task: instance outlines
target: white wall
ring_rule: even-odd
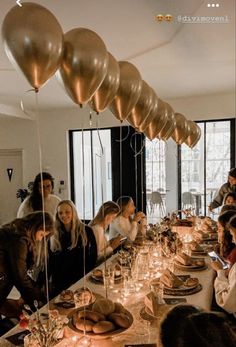
[[[63,199],[69,197],[69,168],[68,129],[90,128],[89,117],[90,108],[86,106],[83,110],[78,107],[68,109],[55,110],[50,112],[41,112],[39,119],[39,127],[40,139],[42,147],[42,165],[43,169],[50,172],[55,178],[56,188],[55,193],[59,194],[58,191],[58,181],[64,179],[67,184],[67,189],[60,195]],[[28,120],[10,117],[6,118],[0,118],[0,148],[5,149],[23,149],[23,183],[26,188],[28,182],[34,179],[35,175],[40,171],[38,142],[37,133],[36,122]],[[225,94],[223,95],[212,95],[200,97],[194,97],[186,99],[167,100],[175,110],[182,113],[189,119],[201,120],[204,119],[229,118],[235,117],[235,104],[233,94]],[[177,174],[176,169],[172,170],[175,165],[176,151],[174,142],[169,140],[168,150],[167,185],[173,193],[177,183],[175,179]],[[94,115],[92,128],[101,127],[119,126],[120,122],[114,117],[110,111],[106,111],[98,116]],[[176,198],[172,195],[170,198],[170,206],[174,208]]]

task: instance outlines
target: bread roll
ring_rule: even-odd
[[[132,322],[130,318],[127,314],[123,313],[113,313],[108,316],[108,319],[114,323],[116,325],[121,328],[127,329],[128,328],[131,326]]]
[[[201,267],[205,266],[206,264],[205,265],[205,260],[203,259],[198,259],[194,261],[194,265]]]
[[[199,282],[198,278],[189,278],[185,281],[184,285],[185,283],[185,286],[190,287],[197,286]]]
[[[99,321],[104,321],[106,319],[105,315],[98,312],[97,312],[90,310],[80,310],[78,314],[78,318],[84,318],[92,321],[96,323]]]
[[[103,274],[102,270],[98,269],[95,269],[92,274],[94,275],[92,276],[99,278],[103,278]]]
[[[192,251],[201,252],[203,252],[204,251],[202,247],[195,241],[193,241],[190,243],[190,247]]]
[[[72,301],[74,299],[74,295],[73,291],[69,290],[63,290],[60,295],[60,300],[63,301]]]
[[[114,303],[110,300],[109,299],[101,298],[96,300],[92,307],[92,311],[95,311],[101,313],[105,315],[108,315],[114,312],[115,308],[115,307]]]
[[[85,319],[81,318],[78,318],[75,324],[76,328],[84,332],[89,332],[93,331],[93,327],[95,323],[90,320]]]
[[[99,322],[95,324],[94,324],[92,329],[95,334],[100,334],[109,332],[113,330],[115,330],[115,326],[112,322],[108,321],[101,321]]]
[[[124,313],[125,312],[125,308],[124,307],[121,303],[115,302],[114,303],[115,308],[114,311],[116,313]]]

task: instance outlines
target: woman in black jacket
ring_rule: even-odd
[[[0,312],[4,312],[4,305],[7,304],[7,297],[14,285],[18,289],[24,302],[28,304],[33,308],[34,306],[34,300],[37,300],[39,306],[45,303],[46,299],[44,293],[32,279],[29,274],[31,269],[36,266],[42,266],[45,260],[45,247],[41,247],[44,238],[48,239],[51,234],[52,236],[54,229],[54,225],[53,220],[50,214],[41,212],[34,212],[21,219],[16,219],[10,223],[1,226],[0,231]]]
[[[58,204],[55,224],[56,228],[54,236],[50,240],[51,246],[51,250],[49,258],[50,267],[50,271],[52,278],[52,296],[56,295],[76,282],[95,267],[97,256],[97,247],[95,238],[93,232],[90,227],[82,223],[79,218],[75,206],[71,200],[63,200]]]

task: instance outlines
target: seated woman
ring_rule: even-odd
[[[212,268],[217,272],[217,276],[214,283],[216,301],[219,306],[229,313],[234,315],[236,318],[236,261],[229,271],[222,269],[222,264],[217,261],[211,263]],[[236,245],[236,214],[229,220],[229,229],[231,234],[233,238],[233,241]]]
[[[236,215],[236,211],[232,210],[229,211],[226,211],[219,216],[217,224],[218,230],[217,229],[218,235],[218,243],[216,251],[218,251],[221,257],[223,258],[230,263],[230,267],[231,266],[236,262],[236,245],[233,243],[232,236],[229,230],[228,224],[230,219],[235,215]]]
[[[107,239],[105,233],[107,229],[110,224],[116,217],[120,210],[119,206],[115,202],[111,201],[106,201],[100,208],[97,214],[93,220],[89,224],[93,231],[96,239],[97,246],[98,262],[100,262],[111,255],[113,252],[120,244],[121,237],[119,236],[114,238],[109,241]]]
[[[57,206],[61,199],[52,193],[54,186],[54,179],[48,172],[43,172],[38,174],[35,178],[33,185],[32,192],[22,203],[19,208],[17,215],[18,218],[21,218],[34,211],[41,211],[43,210],[50,213],[54,216],[55,215]]]
[[[227,320],[224,314],[216,312],[204,312],[198,308],[190,305],[178,305],[171,309],[164,318],[161,323],[159,336],[160,346],[165,347],[211,347],[209,346],[220,347],[235,346],[236,342],[236,337]]]
[[[120,207],[120,212],[115,220],[111,223],[109,233],[109,238],[112,239],[118,235],[122,235],[123,237],[127,237],[130,241],[134,241],[139,231],[141,235],[145,235],[146,231],[147,222],[145,214],[142,212],[138,212],[134,214],[135,210],[135,206],[132,198],[128,196],[122,196],[116,201]]]
[[[75,205],[69,200],[63,200],[58,204],[55,223],[56,230],[53,236],[50,240],[50,247],[51,251],[49,257],[49,263],[52,285],[51,295],[54,296],[61,292],[62,290],[66,289],[81,278],[95,267],[97,256],[97,250],[96,241],[91,228],[81,222],[78,216]]]
[[[236,192],[230,192],[228,193],[224,196],[224,198],[223,205],[227,205],[236,204]]]
[[[20,293],[24,302],[30,305],[33,310],[34,308],[34,300],[38,300],[38,305],[41,306],[46,302],[46,298],[40,287],[33,281],[29,274],[34,265],[44,265],[45,261],[45,247],[39,247],[45,237],[47,240],[51,234],[52,235],[54,230],[54,226],[52,218],[49,213],[38,212],[34,212],[21,219],[14,219],[11,223],[1,226],[0,231],[0,313],[7,316],[10,302],[6,299],[14,285]],[[19,313],[20,307],[18,312],[15,306],[16,313]]]

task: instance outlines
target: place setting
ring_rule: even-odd
[[[202,271],[208,268],[207,267],[207,266],[204,258],[198,258],[200,257],[195,258],[191,257],[187,254],[183,252],[182,253],[178,253],[175,257],[174,262],[177,269],[184,271]]]

